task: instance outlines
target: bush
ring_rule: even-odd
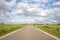
[[[1,23],[1,25],[4,25],[4,23]]]
[[[60,25],[59,23],[58,25]]]
[[[49,28],[49,26],[45,26],[43,27]]]

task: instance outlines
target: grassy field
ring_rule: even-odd
[[[60,38],[60,25],[54,24],[34,24],[33,26],[38,28],[51,34],[59,38]]]
[[[0,24],[0,37],[11,32],[23,27],[27,25],[25,24]]]

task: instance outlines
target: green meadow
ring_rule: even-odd
[[[27,25],[25,24],[0,24],[0,37],[9,33],[21,28]]]
[[[60,24],[35,24],[32,26],[39,28],[39,29],[51,34],[59,38],[60,38]]]

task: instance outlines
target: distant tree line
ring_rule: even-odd
[[[2,25],[4,25],[4,23],[0,23]]]
[[[59,23],[58,25],[60,25]]]

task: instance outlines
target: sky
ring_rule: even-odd
[[[32,24],[36,24],[34,23],[39,24],[43,24],[44,22],[44,24],[48,23],[51,24],[55,24],[60,23],[60,0],[0,0],[0,23],[5,23],[14,24],[12,23],[19,24],[26,24],[24,23]]]

